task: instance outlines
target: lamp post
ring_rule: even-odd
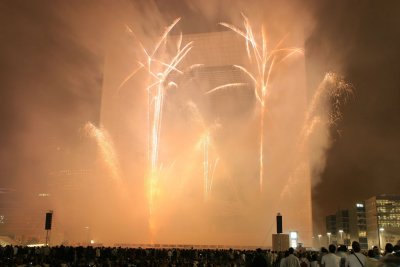
[[[381,245],[382,245],[381,240],[382,233],[384,232],[384,228],[380,227],[382,228],[379,228],[378,235],[379,248],[380,252],[382,250]]]
[[[343,238],[343,231],[341,228],[339,231],[341,242],[342,243],[344,243]]]
[[[327,233],[328,239],[328,247],[330,245],[331,241],[330,242],[331,238],[331,233],[329,232]]]
[[[319,247],[321,247],[321,239],[322,235],[320,234],[318,234],[318,239]]]

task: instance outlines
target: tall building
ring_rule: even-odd
[[[349,231],[351,239],[359,242],[362,249],[368,249],[367,234],[367,228],[366,217],[365,206],[364,202],[358,202],[349,209]]]
[[[327,216],[326,217],[326,232],[331,234],[333,239],[336,239],[337,228],[337,224],[336,215],[329,215]]]
[[[350,236],[351,238],[350,231],[349,215],[349,211],[348,209],[344,209],[342,210],[341,210],[336,213],[337,227],[337,231],[341,231],[339,235],[342,242],[338,242],[341,243],[348,245],[350,244]]]
[[[368,243],[369,247],[373,246],[377,246],[382,248],[387,243],[396,243],[400,238],[400,195],[389,195],[383,194],[376,196],[372,197],[365,201]]]
[[[277,109],[279,119],[274,119],[274,125],[270,128],[264,125],[265,129],[276,129],[267,132],[272,138],[265,138],[264,163],[269,168],[264,173],[264,189],[260,193],[259,168],[259,104],[254,92],[254,81],[241,69],[233,65],[240,65],[252,70],[246,51],[244,39],[232,31],[221,31],[182,35],[182,45],[193,41],[193,47],[178,67],[184,74],[171,73],[168,77],[178,86],[167,91],[163,110],[162,143],[159,156],[165,166],[178,155],[189,155],[184,147],[192,147],[192,141],[203,129],[196,130],[199,126],[187,127],[188,123],[192,123],[194,116],[187,108],[190,103],[194,104],[201,118],[203,127],[210,128],[217,124],[213,137],[215,146],[218,150],[220,160],[213,184],[211,200],[207,202],[212,208],[199,208],[200,217],[208,220],[206,224],[183,220],[163,224],[164,232],[172,232],[179,222],[181,229],[190,226],[191,232],[184,236],[196,242],[224,242],[230,244],[253,244],[261,242],[271,246],[271,223],[269,219],[280,210],[286,217],[284,228],[299,233],[299,242],[307,246],[311,246],[311,191],[308,155],[303,157],[304,163],[293,171],[280,161],[280,157],[287,157],[287,151],[296,148],[291,144],[291,140],[297,140],[298,136],[287,130],[287,125],[293,125],[293,117],[305,108],[307,98],[304,79],[304,66],[300,60],[296,66],[288,62],[287,66],[281,65],[281,77],[277,71],[274,87],[291,96],[290,101],[296,100],[294,105],[282,105],[291,107],[290,111]],[[149,141],[147,129],[149,112],[146,88],[150,80],[146,71],[140,71],[121,88],[118,88],[135,66],[135,62],[129,62],[127,51],[132,51],[132,41],[128,38],[112,46],[108,52],[105,59],[101,118],[101,122],[111,135],[118,136],[114,143],[119,149],[119,156],[122,161],[138,157],[132,154],[146,151],[146,145]],[[176,206],[184,218],[192,218],[193,207],[203,202],[202,184],[194,169],[203,165],[203,160],[185,156],[179,156],[181,161],[174,164],[172,173],[184,173],[190,180],[182,191],[193,192],[183,203],[191,203],[190,208],[183,210],[181,206]],[[128,176],[138,178],[132,182],[142,181],[146,159],[141,155],[143,162],[138,162],[136,167],[125,168],[124,172]],[[140,203],[148,197],[139,190],[144,187],[139,184],[132,187]],[[277,142],[269,141],[274,138],[278,139],[287,135],[291,135],[284,139],[285,149],[280,149]],[[209,93],[212,89],[229,83],[239,85]],[[128,122],[136,127],[134,132],[121,123],[126,116]],[[168,178],[170,184],[179,184],[179,175],[174,175]],[[172,242],[174,236],[166,234],[160,242]],[[179,36],[171,36],[167,43],[175,44]],[[259,235],[262,231],[266,232],[264,240],[258,241]],[[204,236],[210,231],[216,233],[204,240]],[[175,140],[181,136],[182,131],[186,132],[177,145]],[[290,75],[284,75],[285,68],[290,66]],[[162,202],[167,204],[170,200],[166,194]],[[248,218],[259,218],[262,213],[262,219],[249,221]],[[191,236],[193,232],[202,233],[201,236]],[[290,94],[293,90],[299,97],[295,98]],[[286,116],[293,111],[293,115],[285,121]],[[173,215],[174,208],[166,210]],[[135,53],[131,52],[134,59],[138,57]],[[142,219],[147,222],[148,218],[143,215]],[[151,43],[145,47],[151,49]],[[130,144],[135,149],[128,149]],[[132,140],[137,141],[138,145],[134,144]],[[118,94],[123,97],[115,98]],[[279,151],[278,155],[272,151]],[[234,156],[237,152],[241,156]],[[139,57],[143,57],[139,51]]]

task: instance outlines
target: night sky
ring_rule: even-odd
[[[41,182],[32,178],[45,176],[53,159],[68,158],[68,152],[63,147],[79,147],[80,142],[77,130],[86,120],[98,120],[102,74],[101,73],[103,58],[100,42],[105,39],[101,33],[107,22],[104,17],[108,10],[106,2],[87,3],[80,5],[80,1],[5,1],[0,2],[0,120],[1,124],[0,139],[0,188],[12,187],[18,190],[25,190],[30,186],[40,187]],[[389,1],[315,1],[304,1],[304,7],[311,15],[314,25],[305,43],[305,50],[307,70],[313,71],[313,65],[325,66],[323,71],[338,71],[356,88],[354,94],[343,110],[343,118],[332,132],[334,139],[331,147],[327,152],[326,166],[313,190],[314,216],[318,222],[326,215],[357,201],[382,193],[400,193],[400,2],[395,0]],[[158,2],[160,12],[169,17],[184,11],[188,19],[200,19],[202,14],[186,6],[182,0],[178,7],[177,1],[165,1]],[[226,19],[221,4],[213,15],[216,20],[209,19],[192,31],[205,31],[213,28],[214,23]],[[287,1],[296,5],[300,5],[298,1]]]
[[[377,194],[390,193],[398,194],[400,190],[400,115],[400,49],[400,3],[396,1],[377,2],[373,1],[326,1],[326,4],[316,8],[316,28],[306,43],[306,49],[311,60],[323,61],[327,63],[327,68],[333,67],[340,70],[355,88],[355,93],[353,98],[343,111],[344,116],[338,127],[340,134],[334,133],[335,139],[331,148],[328,152],[327,165],[322,174],[321,181],[313,190],[313,201],[315,217],[329,213],[334,213],[340,208],[345,208],[353,202],[366,199]]]

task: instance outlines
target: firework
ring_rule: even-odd
[[[148,193],[149,209],[150,217],[149,221],[150,229],[155,229],[155,223],[152,217],[154,206],[154,199],[158,190],[158,174],[160,166],[159,161],[159,152],[163,112],[163,108],[165,93],[166,89],[177,86],[174,82],[169,80],[171,72],[184,73],[177,68],[187,54],[192,48],[192,41],[182,46],[182,33],[179,37],[176,44],[176,51],[175,55],[167,59],[166,53],[161,53],[161,48],[165,48],[169,34],[171,31],[180,20],[180,18],[176,18],[165,30],[153,48],[152,52],[148,51],[139,40],[138,43],[145,57],[145,62],[138,62],[139,66],[130,74],[126,78],[121,84],[120,88],[139,71],[143,69],[146,70],[150,77],[150,81],[146,88],[148,95],[148,118],[149,132],[148,145],[149,173],[147,179]],[[134,35],[133,31],[128,27],[128,31]]]
[[[95,140],[99,149],[102,158],[109,170],[112,178],[117,181],[120,181],[120,170],[118,162],[118,158],[114,148],[114,145],[112,140],[108,133],[105,129],[101,127],[99,128],[94,125],[90,122],[87,122],[84,127],[84,131],[87,135]]]
[[[212,147],[211,142],[212,142],[211,137],[211,131],[215,129],[221,125],[215,122],[214,124],[207,126],[204,120],[197,107],[191,100],[188,104],[188,107],[192,114],[195,121],[200,124],[204,131],[197,145],[197,148],[201,148],[203,153],[203,184],[204,200],[208,200],[212,188],[212,184],[216,168],[219,161],[218,155],[214,160],[210,155],[210,148]]]
[[[203,180],[204,186],[203,184],[204,192],[204,200],[206,200],[207,201],[210,195],[212,189],[212,185],[216,168],[219,161],[219,157],[215,157],[214,161],[210,155],[211,140],[210,131],[208,130],[207,129],[203,136],[201,141],[203,150]]]
[[[304,124],[301,134],[301,142],[303,145],[305,141],[319,124],[324,123],[333,126],[342,118],[341,108],[348,100],[353,93],[354,88],[344,80],[344,78],[332,72],[329,72],[325,74],[324,78],[318,87],[312,98],[308,109],[305,116]],[[331,105],[330,111],[328,115],[328,119],[324,120],[318,112],[319,107],[328,101],[330,101]]]
[[[259,181],[260,191],[262,191],[263,185],[263,178],[264,174],[263,161],[264,131],[264,121],[265,105],[268,94],[270,90],[270,78],[275,65],[283,61],[295,53],[302,53],[302,50],[298,48],[280,48],[285,38],[282,39],[273,49],[269,50],[266,36],[263,26],[259,37],[261,40],[261,46],[256,40],[257,36],[253,31],[248,18],[243,13],[244,31],[228,23],[220,23],[220,24],[236,33],[245,39],[247,55],[255,71],[251,72],[244,67],[239,65],[233,65],[237,68],[247,74],[254,84],[254,93],[257,100],[260,105],[260,132],[259,155]],[[212,89],[206,93],[211,93],[217,90],[233,87],[243,86],[243,83],[231,83]]]
[[[320,127],[326,128],[335,126],[342,117],[341,108],[348,101],[349,97],[353,94],[354,88],[344,80],[344,78],[332,72],[327,72],[311,99],[308,110],[307,110],[299,138],[299,143],[297,149],[302,152],[306,147],[310,136]],[[285,185],[283,190],[281,193],[280,198],[291,193],[291,188],[295,183],[296,172],[303,170],[308,167],[302,162],[301,157],[302,153],[297,153],[298,157],[295,158],[297,167],[294,172],[289,176],[288,181]],[[328,101],[330,104],[330,109],[327,114],[320,113],[324,109]]]

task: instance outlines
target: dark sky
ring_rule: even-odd
[[[92,5],[67,4],[67,1],[5,1],[0,2],[0,120],[1,124],[0,139],[0,187],[14,187],[19,180],[26,184],[36,184],[30,177],[45,175],[52,157],[67,157],[68,151],[63,151],[63,144],[80,145],[76,127],[88,120],[96,120],[98,113],[95,107],[99,103],[102,57],[98,50],[90,48],[102,26],[101,16],[97,24],[91,19]],[[345,107],[343,119],[338,126],[340,133],[333,129],[334,142],[328,152],[327,164],[319,183],[313,190],[315,216],[319,218],[357,200],[362,200],[379,193],[400,193],[400,185],[400,2],[395,0],[389,1],[306,1],[315,19],[315,27],[305,44],[307,69],[312,70],[314,62],[327,68],[323,71],[340,71],[356,89],[353,97]],[[84,38],[94,37],[87,42],[76,42],[80,35],[75,32],[85,32]],[[159,9],[171,11],[171,6],[162,1]],[[70,21],[68,15],[71,10],[79,11],[70,17],[76,21]],[[70,133],[71,140],[65,140],[65,133]],[[77,26],[77,21],[85,21],[82,25]],[[76,120],[76,112],[82,115]]]
[[[316,9],[316,28],[306,43],[306,49],[310,62],[318,61],[326,62],[327,69],[335,68],[341,71],[349,82],[355,86],[355,94],[343,111],[344,116],[338,127],[341,131],[340,135],[333,133],[336,139],[328,153],[327,164],[321,178],[321,183],[314,188],[313,195],[314,212],[317,218],[328,213],[333,213],[339,208],[344,208],[352,202],[363,200],[380,193],[400,193],[400,75],[400,1],[323,1],[327,3]]]

